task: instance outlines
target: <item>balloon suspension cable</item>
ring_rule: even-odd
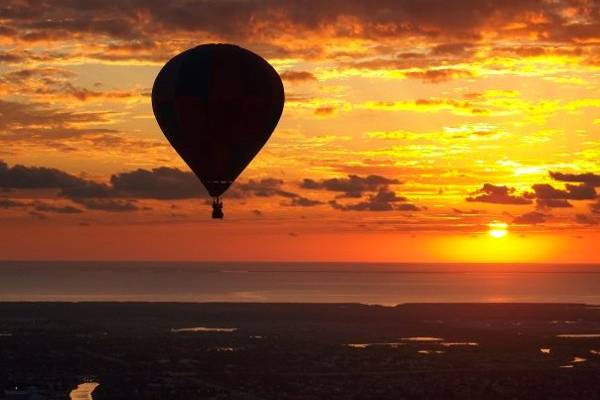
[[[223,211],[223,204],[219,196],[213,196],[213,201],[212,205],[213,209],[212,212],[212,218],[215,219],[223,219],[224,216]]]

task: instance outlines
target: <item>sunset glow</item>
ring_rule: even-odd
[[[556,249],[568,247],[579,262],[600,262],[600,253],[591,250],[600,239],[600,11],[597,1],[453,2],[450,11],[446,2],[345,1],[317,2],[307,10],[303,2],[246,1],[242,7],[236,2],[207,2],[201,7],[189,7],[180,1],[164,2],[131,1],[119,8],[108,2],[92,2],[84,7],[69,2],[49,1],[34,5],[27,1],[6,0],[0,7],[0,252],[5,259],[58,258],[93,259],[458,261],[573,261]],[[236,43],[261,55],[275,67],[285,85],[286,101],[281,120],[270,140],[225,196],[225,221],[211,221],[206,193],[164,137],[153,116],[149,96],[154,79],[165,62],[183,50],[208,42]]]
[[[506,223],[502,222],[493,222],[489,224],[488,223],[489,230],[488,232],[490,236],[494,237],[495,238],[501,238],[507,235],[508,233],[508,226]]]

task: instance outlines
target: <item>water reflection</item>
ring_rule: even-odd
[[[600,333],[589,333],[584,334],[558,334],[557,337],[564,338],[600,338]]]
[[[93,400],[92,396],[92,392],[100,385],[95,382],[85,382],[78,385],[76,389],[75,389],[70,392],[70,400]]]
[[[418,336],[416,337],[409,337],[401,338],[401,340],[408,341],[427,342],[433,342],[442,341],[445,339],[437,337]]]
[[[198,326],[200,327],[178,328],[172,328],[171,331],[172,332],[176,333],[181,332],[234,332],[238,330],[238,328],[228,328],[216,327],[212,327]]]
[[[236,348],[230,347],[217,347],[214,349],[218,352],[232,352],[237,350]]]
[[[570,361],[571,364],[563,365],[560,366],[560,368],[574,368],[574,366],[573,364],[586,362],[584,361],[588,360],[586,358],[578,357],[574,357],[573,360]]]
[[[346,344],[347,347],[354,348],[362,349],[373,346],[384,346],[388,347],[395,348],[405,345],[405,343],[391,342],[379,342],[377,343],[354,343]]]
[[[551,353],[551,349],[549,348],[540,348],[540,352],[544,354],[549,354]]]
[[[389,342],[367,343],[354,343],[346,344],[346,346],[354,348],[365,348],[371,346],[379,346],[398,347],[404,345],[408,345],[405,342],[433,342],[433,344],[440,345],[444,347],[467,346],[479,346],[479,343],[475,342],[447,342],[442,338],[437,337],[419,336],[414,337],[407,337],[401,338],[404,342]],[[434,352],[445,352],[440,350],[431,351]],[[427,353],[421,353],[424,354],[429,354]]]
[[[464,346],[477,346],[480,344],[476,342],[443,342],[439,344],[445,347]]]
[[[442,354],[446,352],[442,350],[433,350],[427,349],[429,350],[418,350],[417,353],[422,354]]]

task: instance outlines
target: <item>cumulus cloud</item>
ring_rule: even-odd
[[[134,60],[163,61],[173,54],[173,41],[179,46],[191,46],[197,40],[213,40],[250,45],[269,57],[300,57],[312,59],[345,52],[327,44],[333,39],[384,42],[429,42],[431,50],[427,54],[429,58],[470,57],[493,30],[498,39],[528,38],[540,47],[593,40],[597,37],[599,15],[597,2],[545,1],[534,0],[490,2],[463,0],[454,1],[450,8],[444,0],[419,1],[401,0],[380,0],[375,3],[362,0],[332,0],[325,2],[262,0],[185,1],[131,0],[114,7],[110,2],[89,1],[83,6],[78,2],[59,0],[32,3],[18,0],[4,0],[0,35],[25,46],[33,42],[52,42],[76,40],[88,44],[54,56],[77,58],[83,50],[86,57],[114,61]],[[575,12],[564,13],[566,7]],[[291,41],[284,38],[295,37]]]
[[[571,203],[565,199],[552,199],[554,198],[547,199],[540,198],[536,199],[537,208],[571,208],[573,207]]]
[[[405,76],[409,78],[418,79],[430,83],[439,83],[447,81],[454,79],[458,79],[469,78],[473,76],[471,72],[467,70],[456,69],[452,68],[446,68],[442,69],[429,69],[422,71],[406,72]]]
[[[472,209],[468,210],[463,210],[456,208],[452,208],[452,210],[455,214],[466,215],[477,215],[485,213],[485,210]]]
[[[281,76],[282,79],[293,83],[300,82],[304,82],[315,81],[317,80],[314,74],[310,72],[306,71],[293,71],[289,70],[282,73]]]
[[[117,212],[134,211],[142,209],[135,204],[135,200],[151,199],[162,200],[201,199],[209,195],[196,176],[192,172],[166,167],[160,167],[149,170],[141,169],[113,174],[108,183],[81,178],[54,168],[16,165],[10,167],[0,159],[0,189],[10,190],[15,189],[56,189],[58,196],[66,198],[88,209]],[[317,206],[324,203],[284,189],[282,180],[271,178],[265,178],[258,180],[251,179],[245,182],[235,182],[226,195],[231,198],[266,197],[278,196],[289,200],[285,205],[303,207]],[[79,213],[79,209],[67,206],[55,206],[37,203],[36,211],[63,213]],[[6,200],[0,204],[0,208],[18,207],[16,202]]]
[[[107,122],[111,112],[101,111],[78,111],[66,108],[60,109],[39,101],[16,101],[0,100],[0,146],[5,149],[12,149],[18,151],[24,147],[41,147],[45,149],[54,148],[63,151],[74,151],[73,141],[84,138],[88,141],[87,145],[94,145],[96,140],[102,140],[117,133],[115,129],[91,127],[93,125]]]
[[[305,197],[297,193],[288,191],[283,189],[283,180],[271,178],[264,178],[260,180],[255,180],[251,179],[246,182],[235,183],[232,188],[231,197],[244,198],[251,196],[258,197],[270,197],[277,196],[289,199],[289,201],[281,203],[286,206],[297,207],[310,207],[323,204],[323,202]]]
[[[31,204],[29,203],[4,198],[0,198],[0,209],[20,208],[27,207]]]
[[[66,111],[51,107],[47,104],[31,102],[26,103],[14,101],[0,100],[0,114],[2,117],[0,120],[0,132],[11,133],[18,137],[17,135],[34,132],[40,134],[58,134],[57,128],[61,129],[63,137],[69,134],[75,129],[77,129],[77,133],[94,131],[105,133],[107,130],[78,129],[73,126],[76,124],[106,122],[108,113],[102,112]],[[23,128],[27,128],[25,133]]]
[[[358,198],[362,196],[364,192],[374,192],[393,184],[400,184],[401,182],[396,179],[391,179],[378,175],[371,175],[364,177],[350,174],[347,178],[334,178],[317,181],[310,179],[304,179],[299,186],[306,189],[318,189],[342,193],[339,197]]]
[[[198,179],[192,172],[185,172],[175,168],[161,167],[150,170],[140,169],[132,171],[119,173],[111,176],[110,181],[113,191],[124,196],[164,200],[169,199],[184,199],[205,197],[207,192]]]
[[[298,197],[293,197],[290,202],[286,203],[285,202],[284,205],[301,207],[311,207],[323,204],[325,204],[321,201],[312,199],[300,196],[296,196]]]
[[[127,192],[110,185],[74,176],[58,169],[42,167],[15,165],[11,167],[0,160],[0,188],[11,189],[56,189],[59,196],[65,197],[87,209],[119,212],[134,211],[139,209],[131,200],[114,199],[120,197],[136,197],[136,191]],[[81,213],[80,209],[70,206],[56,206],[40,202],[33,204],[37,212],[49,212],[67,214]],[[119,181],[121,175],[117,175],[117,181]],[[139,186],[133,188],[139,189]]]
[[[408,202],[405,197],[397,195],[389,186],[403,183],[397,179],[393,179],[378,175],[362,176],[351,174],[343,178],[334,178],[318,180],[309,179],[305,179],[300,183],[300,187],[311,190],[322,190],[337,193],[334,200],[329,201],[330,206],[335,209],[345,211],[419,211],[418,207]],[[363,199],[354,203],[346,203],[337,201],[340,199],[353,199]]]
[[[255,180],[251,179],[246,182],[236,183],[233,188],[238,197],[245,197],[249,196],[264,197],[279,196],[287,198],[293,198],[298,197],[298,194],[283,190],[282,187],[284,182],[280,179],[268,178],[264,178],[260,180]]]
[[[549,216],[545,214],[536,211],[532,211],[519,216],[513,219],[513,223],[518,224],[528,225],[541,224],[547,221]]]
[[[73,201],[83,206],[87,209],[92,210],[96,210],[112,212],[124,212],[135,211],[139,210],[139,208],[134,201],[130,200],[106,199],[100,198],[74,198]]]
[[[69,205],[57,205],[41,201],[20,201],[4,198],[0,198],[0,209],[21,208],[27,208],[31,209],[30,213],[46,213],[69,214],[78,214],[84,212],[80,209]]]
[[[0,188],[13,189],[24,189],[67,188],[77,186],[82,184],[86,181],[57,169],[42,167],[28,167],[21,165],[15,165],[10,167],[4,162],[0,160]]]
[[[575,219],[575,220],[578,224],[587,225],[596,225],[598,224],[598,220],[593,217],[593,216],[585,214],[576,214]]]
[[[570,182],[581,183],[590,186],[596,187],[600,186],[600,175],[593,173],[571,174],[567,173],[555,172],[549,172],[550,176],[555,180],[565,182]]]
[[[335,200],[330,201],[330,205],[335,209],[346,211],[390,211],[394,210],[401,211],[419,211],[418,207],[409,203],[404,203],[408,200],[404,197],[400,196],[386,187],[379,189],[376,193],[368,196],[366,200],[355,203],[347,204],[341,204]]]
[[[431,55],[464,55],[472,52],[472,49],[476,46],[472,43],[460,42],[456,42],[452,43],[442,43],[435,46],[431,50]]]
[[[34,205],[34,209],[39,212],[45,212],[63,214],[79,214],[83,212],[81,209],[68,205],[64,206],[58,206],[50,204],[43,202],[35,202]]]
[[[331,115],[336,113],[337,109],[335,106],[323,106],[315,108],[314,113],[315,115],[320,116],[326,116]]]
[[[480,39],[483,30],[495,29],[500,34],[509,23],[522,23],[516,31],[547,33],[543,37],[547,40],[563,41],[593,37],[598,17],[598,6],[595,2],[543,2],[534,0],[491,2],[454,1],[451,8],[442,0],[422,2],[385,0],[372,3],[361,0],[334,0],[307,4],[301,1],[282,2],[275,0],[213,1],[194,7],[183,0],[166,2],[155,0],[131,0],[116,8],[105,2],[90,2],[83,6],[75,1],[53,0],[36,4],[35,9],[27,2],[7,0],[3,14],[5,22],[3,29],[13,34],[17,33],[22,40],[56,40],[68,34],[77,36],[94,35],[103,36],[122,41],[142,42],[152,35],[176,31],[202,33],[237,41],[245,39],[251,32],[260,37],[276,37],[285,33],[318,32],[332,36],[356,38],[425,37],[457,38],[454,42],[442,42],[437,51],[441,53],[464,51],[469,45],[459,42],[468,39]],[[565,15],[561,10],[571,3],[576,15]],[[349,19],[353,22],[352,28],[344,25]]]
[[[115,101],[120,100],[126,100],[143,95],[141,90],[109,90],[105,91],[77,86],[72,81],[76,78],[76,74],[63,68],[42,66],[9,70],[0,76],[0,90],[10,93],[16,93],[38,99],[52,99],[56,100],[73,99],[80,101],[86,101],[95,99]]]
[[[60,195],[71,199],[90,198],[104,198],[113,197],[117,195],[113,188],[104,183],[88,180],[81,179],[81,181],[76,185],[60,187]]]
[[[594,199],[597,197],[594,187],[586,184],[577,185],[565,184],[565,190],[557,189],[548,184],[535,184],[531,186],[535,193],[535,196],[539,199],[541,199],[587,200]]]
[[[518,205],[531,204],[532,200],[523,196],[514,194],[516,189],[505,186],[499,186],[488,183],[485,183],[481,188],[474,192],[470,196],[466,198],[466,201],[471,202],[478,202],[498,204]]]

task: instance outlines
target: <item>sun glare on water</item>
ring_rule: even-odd
[[[492,222],[488,224],[489,232],[488,230],[489,235],[495,238],[501,238],[507,235],[508,231],[508,227],[507,223],[496,221]]]

